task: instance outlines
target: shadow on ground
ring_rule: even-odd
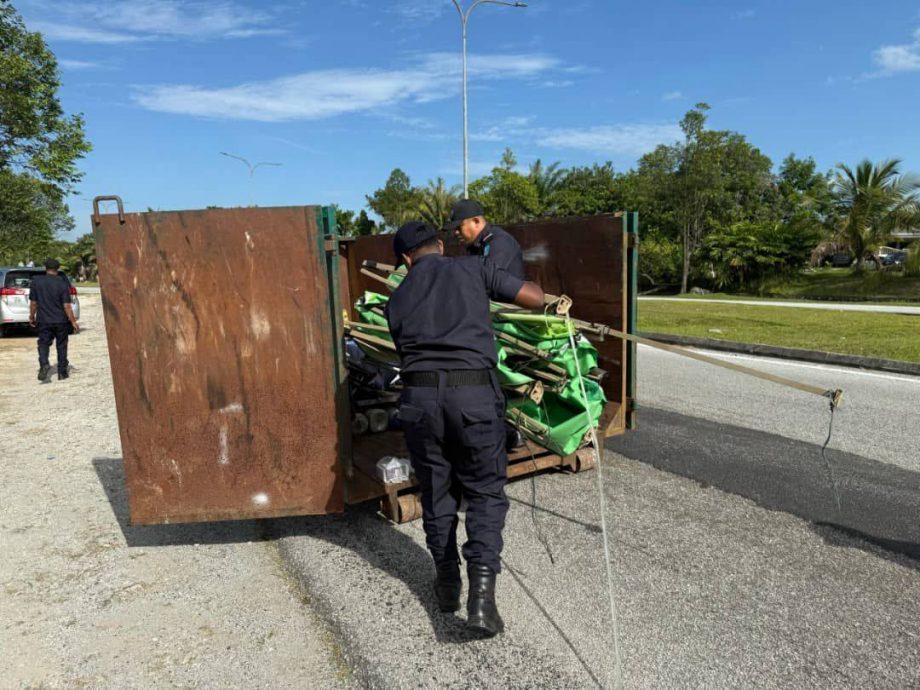
[[[658,468],[750,499],[768,509],[791,513],[809,521],[816,532],[829,544],[862,548],[876,555],[891,556],[878,547],[920,560],[920,473],[830,448],[826,454],[831,470],[830,474],[822,458],[820,446],[750,429],[723,424],[662,410],[643,408],[639,429],[607,441],[606,448]],[[840,510],[835,497],[834,483],[839,491]]]
[[[344,515],[166,525],[131,525],[122,458],[98,457],[93,459],[93,465],[129,547],[142,547],[205,544],[242,543],[261,540],[282,540],[289,537],[312,537],[350,551],[385,574],[403,582],[424,607],[437,639],[442,642],[462,643],[480,638],[466,630],[463,618],[439,612],[434,602],[432,562],[427,550],[407,535],[376,514],[371,505],[351,506]]]
[[[254,520],[185,524],[159,525],[131,525],[122,458],[98,457],[93,459],[94,468],[129,547],[144,547],[201,544],[243,543],[270,539],[268,520]]]
[[[434,572],[431,558],[427,550],[412,538],[377,514],[371,505],[349,506],[345,515],[280,519],[272,521],[271,532],[275,538],[308,537],[324,541],[339,548],[347,550],[386,575],[402,582],[423,607],[438,642],[463,643],[482,638],[467,630],[463,619],[458,615],[441,613],[436,606],[433,586]],[[304,577],[308,586],[310,577],[308,569],[299,569],[298,575]]]

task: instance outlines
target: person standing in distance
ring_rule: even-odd
[[[29,324],[38,329],[38,346],[39,364],[38,381],[50,383],[51,369],[49,358],[51,342],[56,342],[58,379],[63,380],[69,378],[68,343],[70,329],[79,334],[79,328],[72,309],[69,281],[58,273],[60,265],[56,259],[48,259],[45,263],[46,274],[36,275],[30,283],[30,309]]]
[[[524,265],[521,247],[517,241],[501,227],[489,224],[484,217],[484,210],[478,202],[464,198],[453,205],[450,218],[444,229],[455,232],[456,236],[465,244],[469,255],[486,257],[499,267],[518,278],[524,279]]]
[[[490,637],[505,629],[495,601],[495,581],[500,569],[503,530],[509,502],[504,492],[507,479],[504,421],[505,400],[496,375],[497,357],[490,310],[490,299],[533,309],[543,307],[543,289],[477,257],[447,258],[436,228],[415,220],[400,227],[393,240],[397,263],[406,263],[408,274],[389,299],[385,314],[401,363],[401,376],[404,387],[398,411],[415,473],[420,485],[426,543],[436,566],[435,592],[441,612],[459,611],[462,586],[457,545],[458,509],[462,498],[467,498],[466,527],[468,539],[462,550],[469,578],[467,627]]]

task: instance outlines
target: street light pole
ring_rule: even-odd
[[[463,88],[463,176],[464,198],[468,200],[468,169],[469,165],[468,136],[468,101],[467,82],[468,78],[467,55],[467,28],[469,17],[475,7],[481,4],[493,4],[511,7],[526,8],[527,4],[523,2],[508,2],[501,0],[475,0],[465,12],[462,8],[458,0],[451,0],[456,8],[460,17],[462,32]]]
[[[246,165],[249,171],[248,195],[249,197],[249,206],[253,206],[253,180],[256,169],[262,166],[272,166],[279,167],[283,165],[282,163],[270,162],[259,162],[254,165],[244,158],[237,155],[221,151],[220,154],[240,161]]]

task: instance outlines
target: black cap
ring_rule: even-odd
[[[44,268],[52,270],[56,270],[60,268],[60,262],[52,258],[48,258],[44,263]]]
[[[463,199],[456,202],[452,207],[450,219],[444,229],[448,231],[457,229],[464,220],[480,216],[484,216],[484,212],[483,208],[477,201],[469,199]]]
[[[395,234],[393,244],[394,251],[397,261],[397,266],[402,260],[402,255],[409,255],[413,249],[428,241],[438,237],[438,231],[430,225],[421,221],[411,221],[402,225]]]

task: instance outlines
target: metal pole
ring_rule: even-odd
[[[469,199],[468,187],[469,178],[468,113],[468,60],[467,56],[468,34],[467,29],[469,17],[475,7],[484,3],[523,8],[528,4],[521,2],[506,2],[502,0],[477,0],[464,12],[460,5],[458,0],[451,0],[456,8],[460,17],[462,33],[462,60],[463,64],[462,83],[463,109],[463,178],[464,198]]]
[[[467,81],[468,77],[467,58],[467,15],[462,22],[462,41],[463,63],[463,175],[464,199],[469,199],[468,186],[468,163],[469,159],[468,146],[468,100]]]
[[[246,165],[249,171],[248,195],[249,203],[249,207],[253,206],[253,194],[254,176],[256,169],[262,166],[271,166],[280,167],[284,164],[273,162],[259,162],[254,165],[247,159],[237,155],[221,151],[220,154],[240,161]]]

